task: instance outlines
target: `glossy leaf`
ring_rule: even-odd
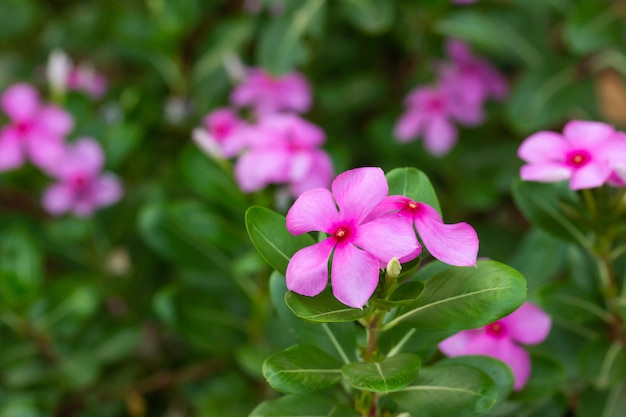
[[[460,364],[450,364],[422,368],[415,383],[399,391],[390,394],[390,398],[399,404],[400,408],[413,414],[425,417],[445,417],[449,416],[462,417],[467,417],[486,412],[494,405],[498,397],[498,389],[494,381],[483,372],[474,367]]]
[[[309,345],[295,345],[283,351],[274,354],[267,358],[263,364],[263,375],[271,386],[278,391],[286,393],[297,394],[312,393],[325,390],[339,383],[341,379],[341,362],[319,349]]]
[[[369,314],[370,307],[366,305],[363,309],[358,309],[347,306],[336,299],[332,292],[332,288],[329,285],[323,292],[314,297],[303,296],[290,291],[285,296],[286,303],[296,316],[314,322],[345,322],[354,321],[366,316]]]
[[[387,321],[383,328],[388,329],[400,323],[408,324],[421,329],[440,329],[461,330],[474,328],[486,325],[507,315],[519,307],[525,299],[526,291],[525,280],[517,271],[503,264],[493,261],[479,261],[476,267],[451,267],[426,280],[424,291],[415,304],[400,309],[396,316]]]
[[[334,400],[326,396],[296,395],[287,395],[277,399],[263,402],[252,411],[249,417],[357,417],[358,415],[355,411],[344,405],[337,404]]]
[[[362,30],[367,32],[374,33],[382,32],[388,29],[393,22],[394,12],[394,6],[393,2],[386,1],[366,0],[341,0],[339,3],[349,20],[356,26]]]
[[[397,355],[389,357],[380,362],[357,362],[344,365],[341,369],[341,373],[347,384],[354,388],[367,391],[386,393],[400,390],[413,382],[418,374],[421,364],[421,360],[417,355],[405,353],[401,353]]]
[[[246,227],[251,240],[258,251],[263,257],[275,270],[284,275],[289,261],[294,254],[303,247],[316,244],[311,235],[305,234],[298,236],[293,236],[286,228],[286,221],[284,216],[266,208],[258,206],[252,206],[246,212],[245,217]]]
[[[415,168],[397,168],[388,172],[386,176],[389,186],[389,195],[403,195],[408,197],[415,201],[427,204],[434,208],[441,214],[440,206],[434,189],[428,177],[421,171]]]
[[[400,285],[393,293],[389,299],[375,299],[374,302],[378,305],[388,308],[405,305],[413,304],[419,297],[423,291],[425,285],[420,281],[409,281]]]

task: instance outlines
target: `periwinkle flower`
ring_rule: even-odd
[[[460,331],[439,343],[439,349],[446,355],[452,357],[466,355],[480,355],[493,357],[507,364],[511,369],[515,378],[514,389],[521,390],[527,382],[531,372],[531,363],[529,354],[521,345],[537,345],[546,339],[551,329],[551,320],[549,315],[532,303],[526,302],[518,309],[509,315],[493,323],[478,329]]]
[[[57,157],[63,153],[65,137],[73,127],[73,120],[70,114],[63,109],[53,105],[46,105],[41,102],[37,91],[28,84],[19,83],[11,86],[5,91],[0,99],[0,107],[6,113],[10,122],[0,130],[0,172],[18,168],[24,163],[27,156],[33,164],[41,168],[45,168],[55,161]]]
[[[68,145],[64,154],[58,158],[55,165],[47,169],[48,173],[59,181],[48,187],[43,196],[43,206],[50,214],[57,215],[69,212],[81,217],[90,216],[96,209],[116,203],[122,197],[122,187],[119,180],[115,175],[108,173],[101,173],[104,163],[104,155],[99,145],[95,140],[87,138],[81,138],[72,145]]]
[[[328,282],[328,263],[332,255],[330,278],[333,294],[341,302],[351,307],[362,308],[375,291],[379,281],[379,272],[394,257],[399,258],[411,254],[417,257],[419,245],[411,224],[398,215],[387,215],[368,220],[369,215],[387,196],[388,186],[384,173],[380,168],[366,167],[346,171],[336,177],[331,186],[332,191],[322,188],[312,189],[301,194],[287,213],[286,227],[294,235],[315,231],[327,233],[328,237],[318,243],[300,250],[291,258],[286,271],[286,283],[290,290],[306,296],[315,296],[324,290]]]
[[[567,123],[563,130],[563,134],[547,131],[541,131],[532,135],[524,140],[518,150],[518,156],[527,163],[520,170],[521,179],[529,181],[546,182],[554,182],[569,180],[570,188],[576,190],[599,187],[605,183],[610,178],[614,171],[611,164],[612,154],[616,145],[616,132],[614,128],[606,123],[587,121],[574,120]]]
[[[192,137],[194,141],[203,151],[212,156],[219,158],[230,158],[235,156],[245,147],[244,133],[247,123],[241,119],[233,109],[227,108],[218,108],[207,115],[203,121],[203,127],[197,128],[192,132]]]

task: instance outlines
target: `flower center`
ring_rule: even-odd
[[[71,187],[77,192],[79,192],[83,191],[87,188],[89,181],[87,176],[83,173],[77,173],[77,174],[73,176],[70,182],[71,183]]]
[[[445,102],[439,97],[431,97],[427,104],[427,109],[430,111],[439,112],[444,110],[445,108]]]
[[[582,150],[578,150],[571,152],[567,155],[566,159],[566,163],[571,166],[576,167],[581,167],[587,164],[591,160],[591,156],[588,151]]]
[[[339,226],[334,233],[334,237],[336,238],[338,242],[344,241],[350,237],[350,229],[344,226]]]
[[[485,327],[485,330],[487,334],[493,337],[497,338],[501,338],[505,336],[506,334],[506,326],[499,321],[495,322],[490,324]]]
[[[408,203],[408,208],[412,209],[410,210],[415,210],[417,207],[417,203],[412,201]]]
[[[25,122],[19,122],[16,126],[16,130],[18,131],[20,135],[23,135],[27,133],[30,129],[29,124]]]
[[[226,124],[221,123],[214,126],[213,131],[214,136],[219,140],[223,139],[229,135],[231,128]]]

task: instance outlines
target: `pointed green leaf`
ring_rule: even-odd
[[[402,195],[410,198],[415,201],[427,204],[434,208],[441,214],[441,211],[438,199],[434,189],[428,177],[421,171],[415,168],[397,168],[388,172],[386,176],[389,186],[389,195]]]
[[[357,320],[369,314],[370,310],[370,306],[364,306],[363,309],[358,309],[347,306],[336,299],[332,292],[332,288],[329,285],[323,292],[314,297],[303,296],[290,291],[285,296],[286,303],[296,316],[314,322],[344,322]]]
[[[252,411],[249,417],[359,417],[355,411],[344,405],[339,404],[333,399],[326,396],[300,395],[287,395],[277,399],[263,402]]]
[[[347,364],[341,368],[341,373],[345,381],[354,388],[367,391],[386,393],[396,391],[405,387],[415,381],[421,365],[421,360],[417,355],[406,353],[402,353],[389,357],[381,362],[360,362]]]
[[[404,305],[410,305],[416,301],[423,291],[424,287],[424,283],[420,281],[409,281],[402,284],[396,289],[388,300],[380,299],[374,299],[375,303],[386,308],[391,308]]]
[[[299,394],[312,393],[325,390],[339,383],[341,379],[341,362],[318,348],[306,345],[296,345],[272,355],[264,361],[262,371],[264,376],[272,387],[278,391],[286,393]]]
[[[394,14],[394,2],[370,0],[343,0],[339,3],[343,8],[345,13],[355,26],[367,32],[376,33],[387,30],[392,25]]]
[[[285,275],[286,269],[290,259],[301,248],[315,244],[313,238],[307,234],[297,236],[293,236],[286,228],[286,221],[284,216],[264,207],[257,206],[253,206],[246,211],[245,218],[246,227],[251,240],[258,251],[267,262],[282,275]]]
[[[458,364],[450,364],[422,368],[415,383],[399,391],[390,394],[390,398],[397,403],[402,409],[421,417],[447,417],[451,416],[460,417],[472,416],[489,410],[495,403],[498,397],[498,389],[494,381],[482,371],[470,366]]]
[[[459,330],[470,329],[486,325],[509,314],[520,306],[526,297],[526,283],[522,275],[512,268],[495,261],[479,261],[476,267],[451,267],[426,280],[424,291],[415,304],[400,309],[397,315],[383,326],[383,331],[400,323],[404,323],[422,329],[442,329]]]
[[[514,383],[514,376],[509,366],[500,360],[486,356],[457,356],[459,357],[445,358],[437,363],[438,365],[453,364],[458,364],[470,366],[478,369],[490,377],[496,384],[499,393],[498,402],[504,401],[512,391]]]

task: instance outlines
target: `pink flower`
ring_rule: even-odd
[[[386,198],[374,211],[370,217],[376,217],[382,213],[394,212],[408,219],[415,227],[422,241],[432,256],[448,264],[458,266],[475,266],[479,247],[479,241],[475,231],[468,223],[445,224],[437,211],[432,207],[424,203],[414,201],[407,197],[398,195],[394,195]],[[404,258],[399,261],[405,262]]]
[[[547,338],[551,327],[551,319],[547,314],[534,304],[526,302],[517,310],[500,320],[478,329],[462,331],[440,342],[439,349],[446,355],[452,357],[466,355],[481,355],[493,357],[507,364],[511,369],[515,377],[514,390],[521,390],[528,380],[531,370],[531,363],[529,353],[518,344],[531,345],[539,344]]]
[[[106,93],[106,80],[104,76],[97,72],[95,70],[91,65],[85,64],[80,64],[72,68],[69,73],[67,82],[69,91],[70,90],[82,91],[94,99],[99,99]]]
[[[609,164],[612,170],[612,174],[607,181],[609,185],[618,186],[626,186],[626,135],[622,132],[616,132],[614,138],[608,146],[609,148],[608,155],[609,153]]]
[[[63,151],[65,137],[73,127],[73,120],[70,114],[58,107],[51,105],[42,105],[36,90],[27,84],[14,84],[6,90],[0,99],[0,107],[9,117],[10,123],[0,130],[0,172],[16,168],[24,163],[26,156],[37,166],[44,168],[54,161]]]
[[[293,191],[297,195],[310,187],[327,187],[330,182],[333,173],[331,161],[327,154],[319,148],[325,140],[325,135],[322,129],[294,114],[272,114],[262,118],[257,125],[246,129],[244,140],[250,149],[238,159],[235,168],[235,176],[240,187],[245,192],[251,192],[259,190],[270,184],[288,184],[293,185]]]
[[[500,100],[504,99],[508,92],[508,86],[506,80],[495,67],[485,60],[474,56],[466,43],[459,40],[452,39],[446,42],[447,55],[452,61],[439,65],[438,70],[441,82],[449,88],[454,98],[453,102],[464,101],[471,103],[482,103],[489,98]]]
[[[521,168],[520,176],[523,180],[543,182],[556,182],[569,179],[571,189],[575,190],[598,187],[604,184],[609,178],[613,172],[611,164],[611,153],[615,145],[616,133],[613,127],[605,123],[573,120],[567,123],[563,130],[563,134],[547,131],[538,132],[525,139],[518,150],[518,156],[528,163]]]
[[[333,293],[340,302],[355,308],[362,308],[374,292],[379,282],[379,269],[394,257],[402,257],[415,252],[419,245],[412,227],[409,222],[397,215],[387,215],[367,221],[369,214],[387,197],[388,187],[383,171],[379,168],[367,167],[350,170],[341,174],[332,182],[331,189],[317,188],[304,192],[295,202],[287,214],[286,227],[292,234],[297,235],[313,231],[319,231],[330,234],[325,240],[296,252],[289,262],[286,273],[287,286],[291,291],[308,296],[315,296],[324,290],[328,281],[328,262],[332,253],[331,282]]]
[[[68,145],[65,154],[57,160],[57,164],[52,168],[48,168],[48,173],[59,181],[48,187],[43,196],[43,205],[48,212],[54,215],[59,215],[69,211],[78,216],[89,216],[98,208],[110,205],[118,201],[122,194],[122,187],[117,177],[111,174],[100,174],[104,164],[104,155],[98,143],[92,139],[82,138],[72,145]]]
[[[235,156],[242,150],[245,145],[243,131],[248,124],[239,118],[236,112],[229,108],[219,108],[210,113],[203,120],[204,128],[195,128],[192,134],[193,139],[202,150],[212,156],[220,158],[230,158]]]
[[[434,155],[444,155],[453,147],[457,140],[457,129],[453,123],[455,120],[465,125],[473,125],[481,122],[483,118],[482,103],[454,102],[450,89],[444,86],[436,87],[419,87],[410,92],[405,99],[406,110],[395,125],[394,133],[397,139],[402,142],[409,142],[420,136],[424,137],[426,149]]]
[[[305,112],[309,110],[312,100],[310,87],[305,78],[300,73],[295,72],[282,76],[272,76],[261,68],[250,68],[246,79],[232,91],[230,99],[236,107],[251,107],[258,116],[283,111]]]

